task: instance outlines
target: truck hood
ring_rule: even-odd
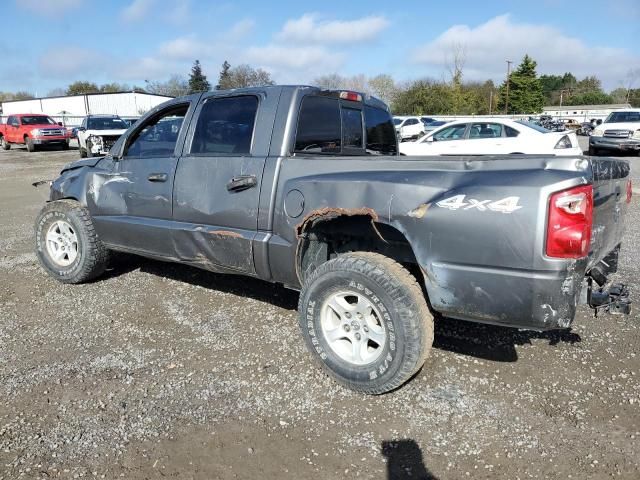
[[[620,122],[616,123],[603,123],[595,128],[599,129],[608,130],[606,129],[614,130],[628,130],[633,131],[640,130],[640,122]]]
[[[85,132],[87,136],[91,135],[98,136],[109,136],[122,135],[125,131],[126,133],[126,129],[112,129],[108,130],[86,130],[86,132]]]
[[[105,157],[90,157],[92,158],[81,159],[67,164],[62,167],[61,173],[71,170],[83,167],[94,167]]]

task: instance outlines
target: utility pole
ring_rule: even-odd
[[[511,64],[514,62],[507,60],[506,59],[507,67],[507,74],[506,89],[505,110],[504,114],[508,114],[509,91],[510,77],[510,72]]]
[[[492,111],[492,104],[493,90],[490,90],[489,108],[489,115],[491,115]]]

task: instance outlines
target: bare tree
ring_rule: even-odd
[[[389,106],[394,101],[399,89],[394,80],[389,74],[380,74],[368,80],[369,89],[373,95],[379,98]]]
[[[145,80],[146,84],[146,90],[150,93],[175,97],[183,96],[189,94],[189,86],[187,80],[180,76],[181,75],[173,74],[166,82],[153,81]]]

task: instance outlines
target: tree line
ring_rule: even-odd
[[[376,96],[390,105],[393,113],[401,115],[447,114],[452,115],[509,113],[514,114],[531,114],[540,113],[545,105],[573,105],[627,103],[640,108],[640,88],[632,88],[640,78],[640,69],[630,70],[623,86],[606,93],[599,79],[592,75],[579,80],[570,72],[560,75],[537,75],[535,60],[525,54],[521,62],[498,87],[490,80],[482,82],[464,80],[464,51],[456,50],[448,68],[450,77],[438,80],[426,78],[405,82],[397,82],[391,75],[381,74],[370,77],[363,75],[345,76],[333,73],[314,78],[310,83],[328,89],[343,89],[356,90]],[[101,85],[87,81],[76,81],[64,88],[57,88],[49,91],[47,96],[55,96],[130,91],[145,92],[176,97],[216,89],[230,89],[276,84],[268,71],[245,64],[233,66],[227,61],[222,64],[217,83],[212,85],[205,74],[200,61],[196,59],[187,78],[177,74],[172,75],[165,81],[145,81],[144,87],[113,82]],[[35,98],[30,92],[22,91],[16,93],[0,92],[0,101],[19,100]]]

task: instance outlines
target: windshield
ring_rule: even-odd
[[[31,116],[22,116],[21,121],[22,125],[58,125],[51,117],[39,115],[40,116],[33,115]]]
[[[547,129],[534,123],[529,122],[525,121],[517,120],[514,122],[527,127],[528,127],[538,132],[543,133],[548,133],[551,131]]]
[[[611,123],[634,122],[640,122],[640,111],[633,112],[612,112],[606,119],[604,123]]]
[[[87,129],[92,130],[116,130],[127,129],[128,125],[121,119],[117,117],[106,117],[104,118],[98,117],[94,118],[89,118],[88,120]]]
[[[402,123],[403,121],[403,119],[395,118],[393,119],[394,125],[398,125]]]

